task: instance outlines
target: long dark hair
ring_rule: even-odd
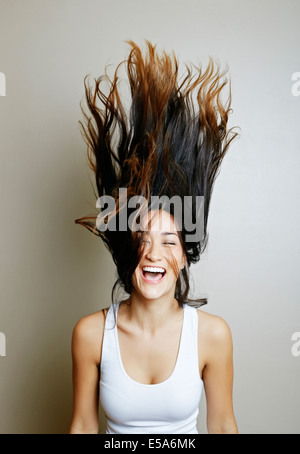
[[[190,290],[189,277],[189,266],[198,261],[208,242],[207,222],[212,191],[221,163],[230,144],[238,133],[227,129],[228,116],[231,111],[231,93],[230,84],[226,103],[221,101],[221,93],[228,81],[224,79],[227,69],[221,74],[219,66],[211,58],[205,71],[195,66],[185,65],[186,74],[180,81],[178,61],[174,53],[171,57],[164,50],[160,56],[155,46],[147,41],[146,56],[134,42],[128,41],[131,48],[128,59],[118,65],[111,80],[107,73],[95,80],[95,85],[91,89],[86,76],[84,81],[87,110],[81,106],[85,122],[80,122],[82,134],[87,144],[88,163],[94,173],[97,190],[96,198],[106,195],[113,197],[116,202],[116,209],[113,214],[118,224],[119,216],[126,206],[128,216],[134,211],[126,205],[131,196],[142,195],[149,203],[152,196],[181,196],[191,196],[194,202],[196,196],[204,196],[204,231],[201,239],[193,242],[186,242],[187,233],[184,228],[179,233],[181,244],[187,260],[184,269],[179,272],[176,284],[175,297],[181,306],[185,303],[198,307],[208,302],[206,298],[190,299],[188,295]],[[96,225],[97,216],[93,215],[74,220],[96,235],[101,237],[111,254],[117,268],[118,278],[113,287],[111,297],[114,303],[114,293],[119,285],[130,295],[132,288],[132,276],[143,254],[140,238],[129,229],[125,231],[113,230],[100,231]],[[126,65],[130,91],[130,104],[127,109],[121,98],[119,72],[122,64]],[[119,188],[127,188],[127,200],[119,200]],[[193,203],[192,213],[193,219],[198,221]],[[106,95],[103,87],[106,82],[109,88]]]

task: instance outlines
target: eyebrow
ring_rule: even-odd
[[[178,236],[178,234],[174,232],[161,232],[162,237],[163,236],[174,235]],[[142,230],[138,230],[138,233],[142,233],[143,232]],[[145,231],[146,236],[148,233],[148,231]]]

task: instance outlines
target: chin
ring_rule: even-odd
[[[133,283],[133,287],[135,292],[143,297],[143,298],[151,300],[162,298],[162,297],[172,293],[172,296],[175,292],[175,287],[174,290],[170,288],[158,288],[161,286],[157,285],[148,285],[143,282],[138,282],[134,279]]]

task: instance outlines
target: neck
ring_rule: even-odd
[[[180,307],[178,302],[173,296],[165,295],[163,297],[154,299],[148,299],[139,294],[134,290],[131,294],[130,298],[126,301],[128,304],[128,317],[132,322],[136,323],[143,332],[153,332],[157,331],[168,323],[172,322],[176,319],[181,316],[182,309]]]

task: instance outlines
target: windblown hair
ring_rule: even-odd
[[[87,149],[88,162],[94,174],[97,188],[97,198],[106,195],[114,197],[117,207],[114,215],[117,219],[126,205],[128,217],[133,212],[127,205],[130,196],[142,195],[150,203],[151,196],[183,196],[204,196],[204,234],[200,241],[187,242],[185,228],[178,232],[187,261],[184,269],[178,273],[175,296],[181,306],[185,303],[198,306],[207,303],[206,298],[189,299],[189,266],[199,261],[208,241],[207,225],[212,189],[222,161],[231,142],[237,134],[233,129],[227,130],[228,116],[231,111],[231,94],[230,85],[226,105],[221,100],[221,92],[228,81],[224,77],[227,71],[220,73],[219,65],[210,58],[206,70],[185,65],[186,71],[184,78],[180,81],[178,61],[174,53],[170,57],[165,51],[159,56],[156,46],[147,41],[147,52],[145,58],[140,48],[133,41],[127,41],[131,47],[128,59],[118,65],[111,81],[107,74],[96,79],[94,88],[89,87],[86,76],[84,83],[88,112],[81,106],[85,122],[80,122]],[[110,252],[117,267],[118,277],[112,290],[112,302],[115,289],[119,284],[129,295],[132,290],[132,276],[143,254],[140,238],[129,229],[125,231],[98,230],[96,226],[96,216],[87,216],[74,221],[101,237]],[[119,87],[119,71],[122,64],[126,65],[131,98],[130,106],[126,109]],[[119,200],[119,188],[127,188],[127,200]],[[103,86],[106,81],[110,86],[106,95]],[[193,205],[193,219],[197,221],[197,216]]]

